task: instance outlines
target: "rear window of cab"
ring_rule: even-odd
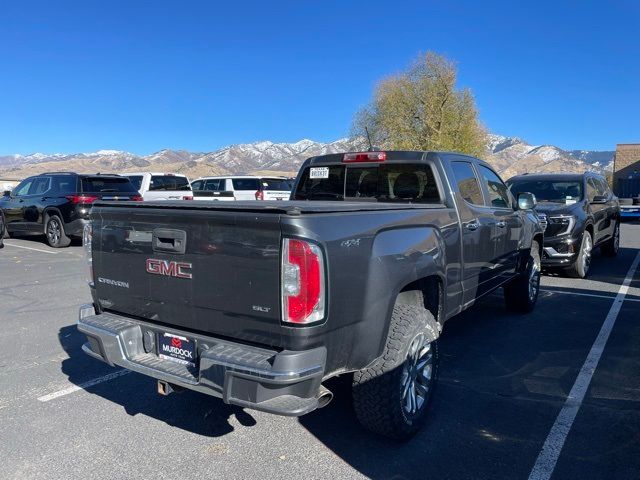
[[[301,177],[294,195],[294,200],[335,200],[414,203],[440,203],[441,199],[434,175],[430,165],[421,163],[419,164],[391,164],[357,165],[310,166],[306,168]]]

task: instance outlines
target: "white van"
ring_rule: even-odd
[[[186,176],[180,174],[147,172],[141,173],[125,173],[124,176],[128,177],[145,201],[158,200],[193,200],[192,192],[189,180]]]
[[[291,183],[288,179],[283,177],[249,176],[220,176],[216,177],[203,177],[196,180],[191,183],[194,200],[217,200],[221,201],[248,200],[288,200],[291,192]]]

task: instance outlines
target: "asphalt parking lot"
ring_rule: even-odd
[[[83,339],[75,327],[78,305],[89,302],[82,248],[77,244],[62,250],[52,250],[39,239],[9,239],[0,253],[0,454],[4,478],[26,479],[95,478],[359,478],[392,479],[415,478],[528,478],[545,444],[557,445],[558,438],[550,434],[560,413],[578,409],[554,468],[553,479],[640,479],[640,268],[633,272],[623,303],[615,300],[640,248],[640,224],[623,224],[620,256],[612,260],[595,253],[589,280],[572,280],[549,273],[543,277],[541,297],[534,313],[525,316],[506,312],[500,294],[493,295],[446,324],[441,341],[440,379],[427,427],[408,444],[393,444],[363,432],[352,414],[348,388],[341,379],[331,383],[337,398],[327,407],[299,419],[278,417],[225,405],[220,401],[192,391],[160,397],[153,379],[109,367],[81,353]],[[581,404],[574,398],[567,400],[605,322],[614,322],[595,371],[588,364],[585,371],[591,381]]]

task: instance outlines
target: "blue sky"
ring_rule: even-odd
[[[120,149],[145,154],[165,148],[209,151],[228,144],[261,140],[292,141],[307,138],[327,142],[347,135],[354,111],[369,100],[377,80],[405,68],[417,54],[431,49],[458,61],[460,85],[474,90],[482,120],[491,132],[519,136],[535,144],[553,144],[566,148],[613,150],[616,143],[640,142],[640,5],[634,1],[477,2],[433,1],[261,1],[257,2],[123,1],[20,1],[0,5],[0,153],[69,152]]]

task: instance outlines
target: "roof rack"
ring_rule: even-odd
[[[77,175],[77,173],[73,172],[57,171],[59,172],[53,171],[55,172],[44,172],[39,175],[47,175],[60,174]]]

